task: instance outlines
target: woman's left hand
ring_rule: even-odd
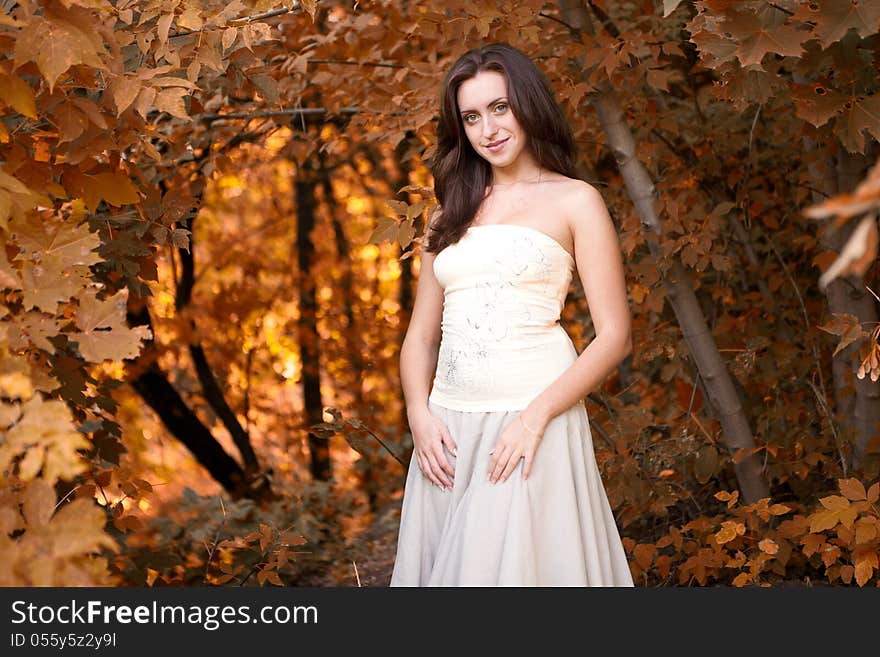
[[[524,480],[528,479],[535,454],[543,436],[547,423],[529,416],[527,412],[523,411],[503,429],[492,451],[489,463],[488,476],[491,482],[506,481],[521,459],[524,459],[523,476]]]

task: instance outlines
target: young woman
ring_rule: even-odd
[[[596,463],[584,400],[631,350],[630,319],[621,255],[615,230],[599,192],[574,176],[574,136],[543,75],[527,57],[509,45],[493,44],[465,53],[446,74],[442,86],[438,144],[432,167],[439,210],[432,215],[421,265],[413,314],[400,353],[401,380],[415,449],[406,480],[392,586],[633,586],[633,579]],[[583,285],[597,335],[580,356],[559,320],[575,268]]]

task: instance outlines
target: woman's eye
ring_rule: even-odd
[[[466,118],[464,119],[466,123],[472,123],[474,122],[469,119],[476,118],[476,115],[472,114],[470,114],[464,117]]]
[[[494,107],[497,111],[500,108],[502,108],[506,110],[507,106],[507,104],[505,103],[500,103]]]

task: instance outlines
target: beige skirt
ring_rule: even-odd
[[[396,558],[390,586],[633,586],[633,581],[616,523],[596,464],[588,416],[582,402],[549,421],[527,481],[522,480],[522,460],[507,480],[492,485],[487,475],[490,452],[502,430],[520,414],[520,410],[481,412],[452,410],[429,401],[430,412],[446,423],[457,446],[457,458],[446,452],[455,472],[452,491],[443,491],[422,474],[416,458],[411,459],[404,491]]]

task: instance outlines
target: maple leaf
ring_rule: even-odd
[[[98,300],[94,290],[89,290],[79,299],[80,305],[76,315],[76,324],[82,331],[71,334],[70,338],[78,343],[79,352],[87,361],[99,363],[106,359],[117,361],[137,356],[141,348],[141,341],[153,338],[149,328],[145,326],[130,328],[125,325],[125,317],[128,289],[124,288],[106,300]]]
[[[11,348],[17,350],[22,350],[32,345],[45,350],[50,353],[55,353],[55,348],[47,338],[60,334],[61,330],[58,318],[38,311],[28,311],[22,315],[12,318],[10,322],[13,328],[13,336],[9,343]]]
[[[22,284],[17,272],[8,261],[6,254],[5,248],[0,248],[0,289],[7,288],[14,290],[18,290],[22,288]]]
[[[866,500],[867,494],[863,484],[857,479],[853,478],[839,479],[839,486],[841,491],[846,498],[853,501]]]
[[[14,57],[16,68],[30,61],[35,62],[41,73],[48,83],[51,93],[58,78],[72,66],[82,64],[101,69],[105,68],[98,55],[103,49],[97,50],[90,38],[71,23],[63,20],[34,16],[24,26],[19,34],[15,44]]]
[[[802,3],[792,17],[792,21],[814,22],[813,32],[824,48],[842,39],[850,29],[855,29],[859,36],[866,38],[877,32],[880,27],[880,4],[873,0],[814,0],[808,3]]]
[[[715,32],[703,30],[692,34],[690,39],[697,47],[701,54],[702,59],[705,64],[711,68],[716,68],[728,61],[735,58],[738,47],[737,43]]]
[[[846,98],[843,94],[820,83],[810,85],[793,85],[796,112],[796,116],[807,121],[816,127],[822,126],[836,115],[843,111]]]
[[[38,217],[30,216],[26,219],[13,222],[10,227],[13,239],[22,250],[15,260],[23,260],[21,280],[23,284],[25,309],[36,307],[51,313],[55,313],[57,302],[66,300],[79,293],[87,280],[90,266],[104,260],[94,250],[101,244],[98,234],[90,232],[86,224],[73,225],[73,223],[55,219],[43,221]]]
[[[126,174],[122,171],[87,174],[75,169],[69,169],[63,176],[63,182],[66,189],[74,196],[81,197],[90,211],[95,212],[101,200],[113,206],[120,206],[139,202],[141,199],[137,188]]]
[[[840,343],[833,354],[835,355],[847,346],[860,339],[868,336],[869,334],[863,330],[860,321],[854,315],[846,313],[833,313],[834,319],[823,326],[818,326],[819,329],[841,337]]]
[[[83,585],[110,584],[106,559],[91,556],[104,547],[116,551],[118,546],[104,531],[106,513],[90,499],[78,499],[55,510],[58,506],[55,492],[49,482],[38,478],[26,486],[14,505],[21,508],[17,523],[26,531],[16,540],[9,539],[5,531],[0,540],[0,554],[5,566],[0,577],[0,584],[34,586]]]
[[[109,91],[116,109],[117,116],[121,115],[134,101],[138,95],[142,87],[142,82],[135,77],[120,75],[112,79],[109,86]]]
[[[52,206],[52,201],[46,196],[30,189],[19,180],[0,169],[0,229],[8,229],[8,222],[10,218],[22,220],[27,212],[40,205],[48,207]]]
[[[33,383],[30,376],[30,370],[26,357],[7,353],[4,346],[0,352],[0,396],[16,399],[29,399],[33,394]]]
[[[9,468],[14,459],[21,457],[18,467],[18,475],[23,481],[33,480],[42,468],[42,478],[53,484],[60,479],[69,480],[86,470],[87,466],[77,450],[89,448],[90,442],[75,428],[69,408],[64,402],[56,400],[44,401],[41,395],[37,394],[23,404],[21,420],[7,432],[5,439],[0,446],[0,472]]]
[[[880,140],[880,94],[866,97],[862,96],[854,96],[843,104],[842,115],[835,124],[835,133],[850,153],[862,153],[865,149],[865,142],[863,131],[867,130],[874,138]]]
[[[803,31],[793,24],[780,24],[778,19],[771,18],[767,15],[760,17],[755,13],[746,11],[728,15],[721,27],[726,36],[729,35],[738,42],[737,55],[743,67],[760,63],[766,53],[774,53],[785,56],[799,56],[803,50],[800,44],[812,37],[809,32]]]
[[[33,119],[37,119],[35,100],[33,91],[29,84],[17,76],[7,75],[0,72],[0,98],[2,100],[21,114]]]

